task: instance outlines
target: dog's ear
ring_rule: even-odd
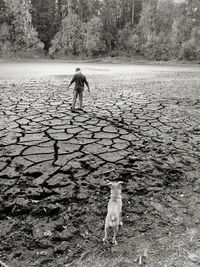
[[[118,183],[118,187],[121,188],[121,186],[123,183],[123,181],[119,181]]]
[[[114,185],[113,184],[112,182],[107,179],[106,180],[107,184],[105,185],[110,186]]]
[[[110,186],[112,185],[112,182],[107,179],[106,180],[107,184],[105,185]]]

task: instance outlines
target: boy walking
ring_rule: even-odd
[[[86,78],[81,72],[80,68],[76,68],[76,73],[73,77],[67,89],[74,83],[75,83],[74,91],[73,96],[73,100],[71,112],[75,112],[75,106],[78,95],[79,97],[79,110],[82,110],[83,112],[83,95],[84,87],[85,83],[88,89],[88,92],[90,92],[90,90],[88,82]]]

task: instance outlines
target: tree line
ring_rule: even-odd
[[[175,59],[200,60],[200,0],[0,0],[0,57],[38,57],[44,54],[54,58],[87,57],[96,57],[104,55],[115,56],[128,56],[133,58],[139,56],[151,60],[166,60]]]

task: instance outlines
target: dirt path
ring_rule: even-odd
[[[199,94],[200,74],[178,72],[135,73],[126,73],[119,75],[91,75],[89,79],[93,87],[90,95],[86,93],[85,112],[70,113],[71,93],[66,91],[66,85],[70,79],[62,76],[9,81],[4,79],[0,83],[1,100],[0,121],[0,171],[0,260],[14,267],[23,266],[53,266],[139,266],[140,260],[143,266],[155,267],[159,266],[194,267],[200,265],[200,200],[199,196],[200,188],[199,162],[200,158],[200,99]],[[105,185],[105,178],[123,180],[123,217],[124,225],[118,235],[118,247],[106,246],[102,244],[104,221],[109,194],[109,190]],[[118,173],[108,172],[113,169]],[[101,174],[107,172],[106,176]]]

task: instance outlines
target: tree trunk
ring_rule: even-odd
[[[131,0],[133,1],[132,6],[132,25],[134,25],[135,17],[135,0]]]
[[[68,0],[68,15],[71,15],[72,13],[72,1],[70,0]]]

